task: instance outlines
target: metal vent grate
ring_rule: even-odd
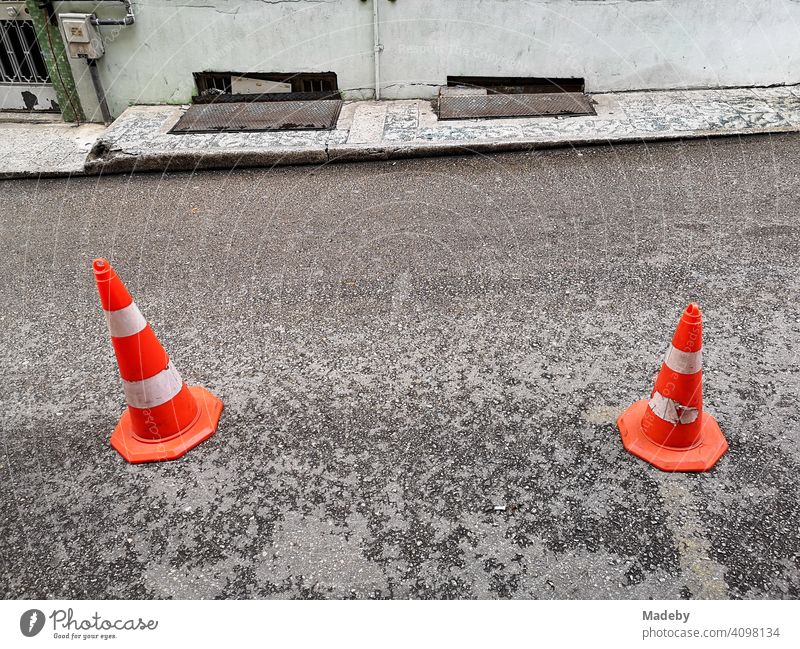
[[[530,117],[564,115],[592,115],[596,114],[588,97],[581,93],[548,93],[544,94],[511,94],[469,95],[441,96],[439,102],[439,118],[443,120],[450,119],[499,118],[510,117]]]
[[[447,87],[455,87],[479,89],[485,89],[488,94],[527,94],[573,92],[583,93],[585,86],[584,78],[554,78],[532,77],[489,77],[467,76],[447,76]]]
[[[0,82],[7,83],[50,83],[50,79],[37,42],[35,28],[32,21],[20,20],[0,20]]]
[[[215,94],[199,95],[193,98],[194,103],[199,104],[222,103],[262,102],[275,101],[307,101],[329,99],[341,99],[341,94],[337,91],[331,92],[304,92],[248,94]]]
[[[342,104],[342,100],[321,100],[317,101],[292,101],[270,102],[196,104],[190,107],[171,130],[172,134],[260,131],[287,130],[316,130],[333,129],[336,124]]]
[[[292,93],[323,93],[330,94],[338,92],[337,74],[331,72],[321,73],[267,73],[245,72],[200,72],[193,75],[200,96],[220,93],[233,94],[232,79],[238,77],[257,80],[271,81],[290,85]]]

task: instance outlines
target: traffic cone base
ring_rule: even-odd
[[[213,435],[217,427],[223,407],[222,401],[201,386],[189,386],[189,391],[197,404],[198,414],[194,421],[178,433],[167,439],[146,440],[135,433],[129,407],[125,410],[111,437],[111,444],[128,462],[133,463],[174,460],[182,456],[188,451]]]
[[[634,403],[618,418],[617,422],[624,447],[632,454],[664,471],[671,472],[700,472],[710,470],[728,449],[728,444],[715,418],[706,412],[702,412],[699,442],[689,448],[673,448],[657,444],[648,438],[642,428],[642,421],[649,406],[648,400],[641,400]]]

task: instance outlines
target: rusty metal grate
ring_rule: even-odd
[[[555,116],[560,115],[596,115],[588,96],[582,93],[538,93],[536,94],[489,94],[483,95],[441,96],[439,102],[439,118],[443,120],[454,119]]]
[[[341,99],[341,94],[337,91],[330,92],[304,92],[244,94],[232,94],[226,93],[199,95],[193,98],[193,103],[199,104],[224,103],[262,102],[279,101],[316,101],[326,99]]]
[[[169,132],[176,134],[257,131],[300,130],[322,130],[335,128],[342,104],[342,100],[321,100],[319,101],[292,101],[270,102],[203,104],[192,105]]]

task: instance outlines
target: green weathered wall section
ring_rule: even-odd
[[[35,27],[38,41],[44,61],[55,90],[58,103],[64,120],[69,122],[84,121],[85,117],[72,73],[71,67],[68,61],[63,40],[59,27],[50,24],[45,10],[39,8],[35,0],[26,0],[26,7]]]

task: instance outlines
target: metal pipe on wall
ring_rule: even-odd
[[[375,100],[381,100],[380,87],[381,83],[380,78],[380,54],[383,49],[380,39],[380,27],[379,4],[379,0],[372,0],[373,10],[373,30],[374,52],[374,88]]]
[[[107,102],[103,85],[99,75],[96,59],[87,59],[87,63],[90,71],[90,75],[94,86],[104,124],[109,125],[113,121]]]
[[[126,26],[133,25],[135,21],[131,0],[117,0],[123,2],[126,10],[126,16],[121,19],[100,19],[96,17],[92,19],[92,24],[102,26],[102,25],[111,26],[117,25],[118,26]]]

